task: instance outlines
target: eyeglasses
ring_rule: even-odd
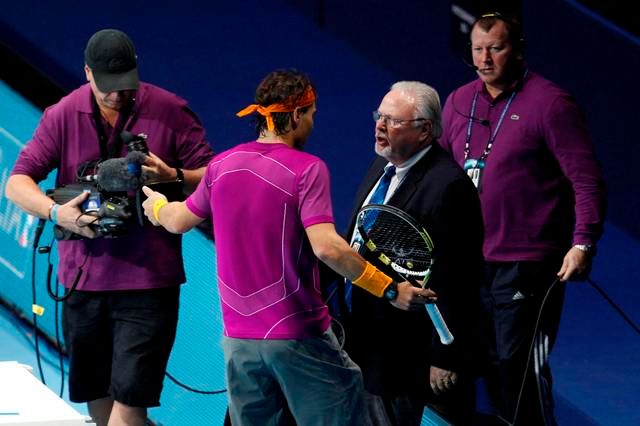
[[[399,119],[393,118],[388,115],[382,114],[378,111],[373,111],[372,115],[373,115],[374,122],[378,123],[378,120],[382,119],[385,125],[394,128],[400,128],[403,124],[408,123],[419,121],[424,121],[428,120],[425,118],[409,119],[411,120]]]

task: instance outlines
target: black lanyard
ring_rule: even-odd
[[[102,117],[95,97],[92,93],[93,116],[96,128],[100,149],[100,156],[102,161],[120,154],[122,140],[120,136],[131,113],[133,106],[128,106],[120,111],[114,130],[109,141],[107,141],[105,129],[102,122]],[[127,129],[129,131],[133,124],[131,121]]]

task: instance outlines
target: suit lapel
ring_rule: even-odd
[[[415,164],[410,169],[406,176],[389,200],[387,204],[397,207],[404,210],[421,183],[430,167],[430,165],[438,154],[439,150],[438,144],[434,143],[427,153]]]
[[[388,161],[381,157],[378,157],[372,164],[368,171],[367,175],[365,176],[357,194],[356,209],[358,209],[361,207],[367,196],[371,191],[382,175],[384,171],[384,167],[388,164]]]
[[[378,156],[372,163],[360,185],[356,194],[351,219],[347,232],[347,238],[350,238],[355,226],[355,222],[359,211],[366,198],[383,173],[384,166],[389,162],[383,158]]]
[[[441,149],[437,142],[434,142],[430,150],[411,168],[402,182],[389,200],[387,204],[403,209],[407,206],[434,160],[440,153]],[[378,156],[371,165],[357,192],[353,211],[351,217],[351,221],[348,230],[348,236],[350,237],[353,231],[357,214],[367,196],[380,178],[388,161],[383,158]]]

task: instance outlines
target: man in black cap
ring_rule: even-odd
[[[133,44],[127,35],[117,30],[105,29],[94,34],[89,40],[85,52],[85,72],[88,81],[92,83],[91,87],[101,114],[114,127],[120,110],[131,106],[134,94],[139,87],[139,82],[137,70],[137,60]]]
[[[174,341],[177,324],[180,286],[185,280],[181,251],[181,237],[147,224],[143,226],[131,220],[124,235],[117,238],[96,238],[95,217],[82,213],[82,206],[88,195],[84,193],[61,205],[45,195],[36,184],[57,168],[56,188],[76,182],[78,171],[85,162],[124,157],[128,150],[122,136],[123,131],[145,137],[149,152],[142,168],[148,180],[163,182],[179,181],[188,189],[196,186],[213,154],[200,121],[183,100],[174,94],[138,80],[137,59],[133,44],[127,35],[118,30],[107,29],[96,32],[89,40],[85,52],[85,72],[88,83],[75,90],[45,111],[32,139],[20,154],[7,184],[6,195],[30,214],[53,221],[57,225],[85,238],[59,242],[58,278],[69,290],[62,309],[65,341],[70,360],[69,387],[71,401],[88,402],[89,412],[97,425],[145,425],[148,407],[158,406],[167,362]]]

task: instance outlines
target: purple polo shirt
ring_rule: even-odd
[[[187,200],[186,205],[197,217],[213,217],[217,256],[218,284],[226,336],[237,338],[268,339],[295,339],[320,334],[330,326],[328,310],[321,297],[318,264],[304,229],[314,224],[334,222],[331,205],[329,175],[326,165],[317,157],[282,144],[270,144],[250,142],[235,147],[217,156],[209,165],[205,176],[196,190]]]
[[[594,244],[602,235],[605,209],[605,192],[601,170],[595,158],[594,147],[582,112],[569,94],[549,81],[529,71],[524,80],[516,88],[516,93],[509,108],[505,109],[512,92],[504,93],[494,100],[489,94],[481,81],[477,80],[459,88],[448,97],[443,112],[443,134],[439,143],[451,153],[460,165],[464,164],[465,141],[469,130],[469,117],[474,96],[478,93],[474,118],[489,120],[489,125],[472,122],[469,158],[479,158],[496,129],[504,110],[504,119],[497,131],[493,146],[486,159],[486,165],[482,172],[480,196],[485,226],[484,256],[487,261],[535,261],[566,252],[571,244]]]
[[[67,287],[71,286],[79,269],[83,270],[77,289],[88,291],[125,290],[167,287],[185,282],[181,251],[181,238],[148,224],[143,227],[136,225],[125,236],[117,238],[58,242],[59,259],[58,274],[60,282]],[[100,159],[100,149],[92,109],[90,85],[85,84],[60,100],[57,104],[46,109],[32,139],[20,154],[11,174],[27,174],[37,182],[43,179],[54,169],[58,169],[56,187],[74,182],[79,165],[87,161]],[[205,138],[204,129],[195,114],[189,109],[185,100],[161,88],[142,82],[136,96],[135,105],[124,128],[132,133],[148,135],[147,143],[150,151],[157,155],[170,166],[191,169],[205,166],[214,155]],[[103,120],[108,139],[114,130]],[[126,155],[126,146],[123,146],[120,156]]]

